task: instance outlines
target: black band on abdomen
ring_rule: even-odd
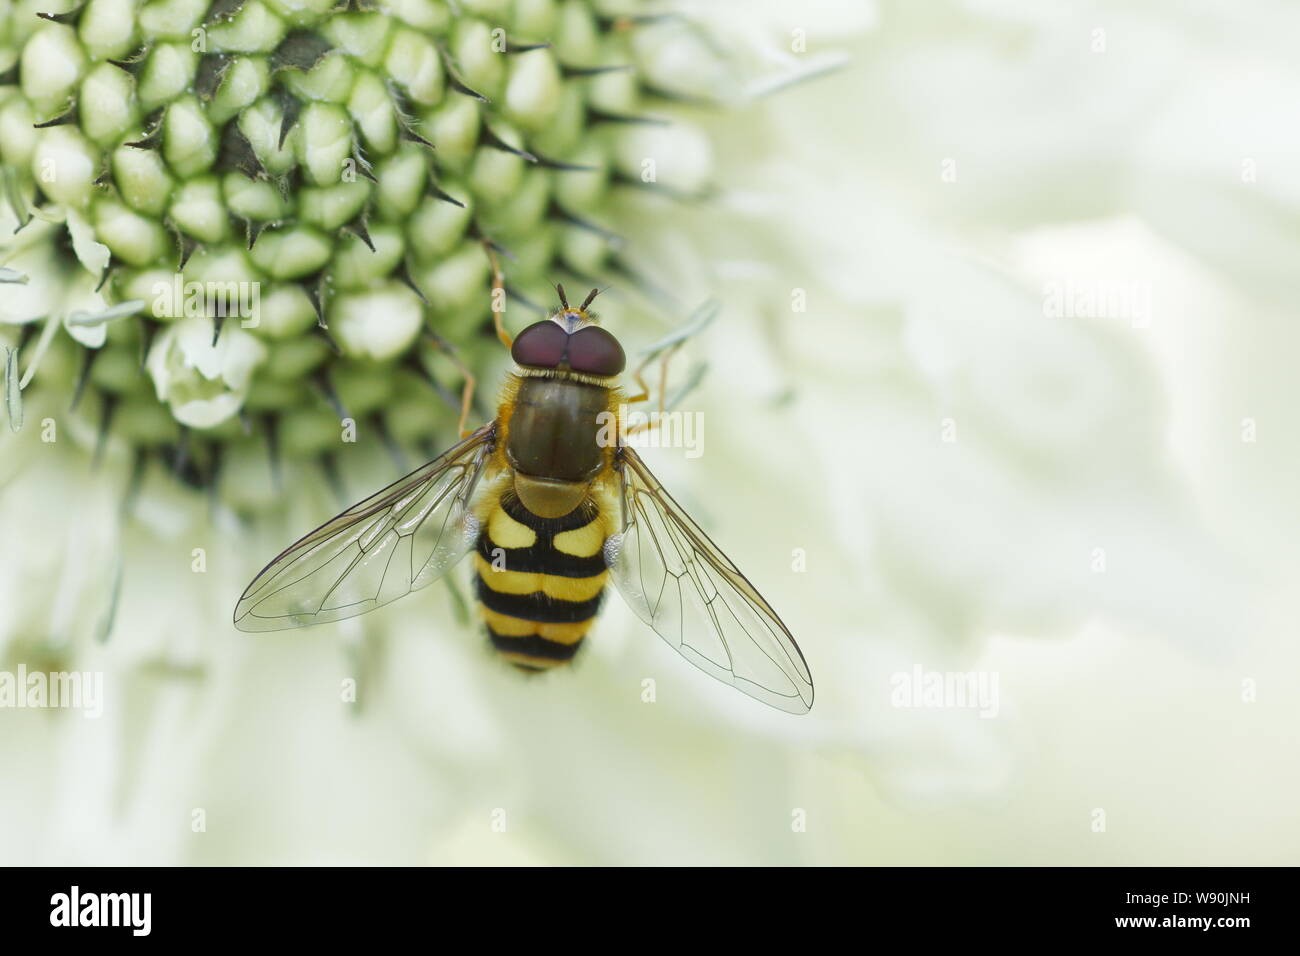
[[[495,545],[486,530],[478,538],[477,550],[480,556],[499,570],[526,573],[540,573],[571,578],[593,577],[608,569],[602,552],[586,557],[574,556],[555,549],[547,539],[527,548],[506,548]]]
[[[502,636],[488,626],[488,634],[492,644],[498,651],[521,654],[536,658],[561,661],[571,661],[581,645],[581,641],[566,644],[548,640],[537,635],[518,637]]]
[[[476,578],[477,596],[482,605],[492,611],[515,618],[541,623],[576,623],[588,620],[596,615],[603,597],[603,591],[589,600],[574,602],[551,597],[540,591],[527,594],[506,594],[494,590],[480,577]]]

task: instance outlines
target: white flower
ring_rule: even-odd
[[[333,307],[333,324],[343,348],[350,355],[380,360],[390,359],[405,351],[418,334],[423,322],[421,301],[412,290],[397,283],[389,283],[379,288],[356,294],[341,296]]]
[[[630,264],[674,298],[679,315],[710,294],[724,303],[722,317],[683,353],[709,362],[703,385],[685,401],[707,424],[706,454],[691,461],[671,449],[644,454],[677,497],[777,607],[806,651],[818,701],[806,719],[770,712],[691,669],[611,596],[575,668],[525,682],[489,654],[442,583],[366,617],[305,633],[243,637],[226,623],[238,591],[272,553],[341,507],[326,482],[307,468],[286,466],[278,484],[262,446],[235,445],[226,467],[236,494],[283,512],[243,534],[226,529],[227,515],[148,484],[130,531],[117,620],[109,643],[80,658],[110,671],[113,696],[98,722],[72,717],[53,741],[26,724],[13,739],[40,739],[1,808],[12,829],[47,834],[15,852],[30,862],[799,863],[1036,861],[1042,845],[1087,860],[1087,812],[1104,798],[1146,816],[1105,838],[1121,859],[1150,860],[1188,843],[1163,797],[1189,783],[1244,801],[1225,745],[1245,751],[1267,721],[1243,725],[1237,670],[1264,678],[1294,662],[1259,640],[1229,667],[1218,666],[1244,632],[1247,567],[1265,568],[1283,584],[1293,563],[1284,438],[1250,445],[1238,427],[1280,436],[1294,411],[1291,365],[1299,334],[1279,307],[1294,274],[1294,241],[1278,225],[1295,187],[1276,172],[1292,157],[1275,105],[1297,84],[1281,40],[1263,38],[1245,14],[1219,13],[1205,30],[1171,11],[1116,11],[1108,5],[1047,14],[1039,3],[958,3],[961,15],[874,5],[706,4],[717,43],[670,21],[636,38],[664,88],[697,93],[721,83],[743,112],[700,119],[708,144],[690,127],[618,131],[623,174],[654,158],[664,186],[713,193],[710,203],[619,202]],[[6,485],[0,470],[0,526],[34,547],[0,549],[0,646],[26,653],[31,636],[66,634],[83,647],[110,605],[114,527],[96,522],[85,550],[50,538],[41,495],[90,507],[59,458]],[[212,347],[212,324],[190,318],[168,328],[150,352],[149,373],[179,419],[200,428],[228,419],[264,346],[229,321]],[[359,292],[331,325],[352,358],[398,352],[415,329],[403,286]],[[1044,281],[1122,278],[1157,286],[1152,322],[1046,315]],[[996,719],[970,709],[899,705],[893,685],[915,669],[1001,676]],[[1202,102],[1225,82],[1254,90],[1239,68],[1266,39],[1276,82],[1233,102],[1232,146],[1201,123]],[[449,314],[474,300],[486,283],[481,261],[452,259],[414,279]],[[363,427],[361,442],[336,453],[345,496],[355,500],[397,474]],[[631,355],[664,332],[627,296],[603,307]],[[841,72],[753,102],[769,69],[785,81],[816,72],[847,48],[854,62]],[[601,102],[613,113],[631,93],[617,76],[600,81]],[[1233,154],[1264,157],[1258,191],[1245,186]],[[1196,768],[1151,776],[1166,743]],[[1294,599],[1271,592],[1262,607],[1282,624],[1294,619]],[[51,577],[78,613],[50,624]],[[93,486],[93,504],[124,483],[122,461]],[[1232,859],[1275,859],[1275,851],[1235,842]],[[1177,723],[1199,723],[1213,745],[1193,743]],[[28,463],[44,451],[29,430],[19,453]],[[970,839],[973,800],[989,838]],[[309,306],[293,302],[294,324],[311,322]]]
[[[242,405],[254,370],[266,358],[266,347],[232,320],[227,322],[214,343],[214,321],[206,317],[185,317],[163,331],[151,348],[147,365],[159,399],[169,404],[177,420],[190,427],[203,428],[217,425],[235,416]]]
[[[20,325],[41,320],[53,314],[61,318],[67,314],[67,300],[75,296],[84,297],[95,294],[92,273],[86,269],[62,261],[47,239],[55,230],[64,228],[62,223],[34,219],[21,231],[0,241],[0,264],[10,272],[9,280],[0,285],[0,324]],[[69,214],[68,221],[77,251],[93,258],[108,251],[87,239],[81,227],[85,220],[74,211]],[[8,234],[14,230],[15,221],[5,208],[0,207],[0,233]]]

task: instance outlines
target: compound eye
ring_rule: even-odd
[[[561,327],[551,320],[542,320],[526,328],[514,339],[511,350],[512,357],[519,365],[540,368],[557,368],[563,360],[570,335]]]
[[[576,371],[604,377],[617,375],[623,371],[625,366],[625,353],[618,341],[611,333],[597,326],[587,326],[570,335],[568,347],[569,365]]]

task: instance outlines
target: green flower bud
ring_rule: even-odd
[[[215,160],[217,152],[216,134],[196,99],[188,97],[171,104],[164,117],[164,154],[168,164],[179,176],[188,178],[207,171]]]
[[[237,173],[230,173],[223,180],[224,195],[230,211],[240,218],[261,222],[268,222],[283,219],[290,214],[291,207],[285,197],[269,182],[248,179]]]
[[[78,35],[84,49],[93,59],[102,60],[123,57],[134,51],[135,37],[135,4],[130,0],[89,0],[78,24]]]
[[[398,29],[391,40],[385,66],[390,76],[404,87],[413,104],[430,105],[438,103],[443,94],[443,75],[441,63],[435,46],[429,38],[411,29]]]
[[[510,119],[524,129],[537,131],[545,129],[559,110],[561,103],[562,83],[558,66],[552,53],[542,48],[513,58],[504,97],[504,108]]]
[[[88,58],[77,42],[75,33],[67,26],[51,23],[38,30],[26,44],[21,61],[20,85],[23,94],[32,106],[35,114],[42,120],[53,118],[62,112],[72,99],[74,91],[88,64]]]
[[[270,8],[257,0],[248,0],[233,19],[212,27],[208,31],[208,39],[214,50],[229,52],[264,52],[274,49],[284,37],[288,30],[288,24],[276,16]]]
[[[297,158],[312,182],[321,185],[340,182],[348,168],[344,164],[353,162],[353,147],[352,124],[346,112],[340,107],[314,102],[304,109],[300,121],[300,135],[297,141]]]
[[[19,340],[21,368],[44,349],[26,388],[66,407],[84,367],[82,419],[111,433],[107,448],[159,449],[183,440],[191,461],[246,473],[259,490],[222,491],[227,504],[261,508],[274,498],[268,445],[285,461],[339,455],[339,408],[384,428],[395,442],[439,445],[453,439],[465,362],[486,382],[508,361],[491,329],[494,269],[507,287],[505,326],[515,332],[534,317],[522,304],[549,302],[555,281],[607,280],[630,271],[617,261],[620,205],[611,198],[627,182],[693,193],[712,181],[707,145],[688,129],[607,121],[635,117],[646,94],[629,27],[590,0],[388,0],[381,7],[325,0],[89,0],[61,5],[60,22],[0,15],[0,211],[0,323],[34,323],[53,317],[47,342],[29,332]],[[645,55],[671,78],[677,50],[656,40]],[[653,181],[641,178],[647,158],[657,166]]]
[[[285,283],[261,290],[258,314],[252,317],[257,333],[267,339],[286,340],[286,346],[295,346],[315,357],[314,361],[300,371],[297,363],[274,361],[267,362],[268,373],[275,375],[281,374],[294,378],[326,357],[329,351],[327,343],[321,338],[304,338],[304,333],[317,325],[317,316],[309,296],[301,286]]]
[[[162,39],[188,39],[192,30],[198,26],[211,5],[210,0],[150,0],[139,12],[138,19],[142,31],[149,35]]]
[[[158,260],[171,245],[164,229],[158,222],[137,213],[118,202],[106,198],[97,200],[94,205],[94,223],[96,231],[115,256],[131,265],[144,266]]]
[[[251,106],[270,89],[270,70],[264,57],[237,57],[231,61],[222,78],[220,84],[208,106],[208,114],[214,124],[223,124],[247,107]]]
[[[301,217],[306,221],[327,231],[333,231],[355,219],[362,213],[370,197],[371,187],[366,180],[339,183],[333,186],[302,189]]]
[[[74,127],[56,126],[41,131],[31,162],[32,175],[43,191],[54,200],[75,207],[81,207],[91,199],[98,155],[92,146]]]
[[[83,127],[88,137],[102,147],[118,142],[139,123],[139,118],[133,82],[126,72],[108,63],[101,63],[90,70],[81,86],[78,103]]]
[[[387,360],[403,353],[414,341],[422,324],[423,308],[418,296],[410,289],[399,283],[390,282],[369,292],[340,294],[331,304],[329,316],[330,325],[345,353],[354,357]]]
[[[150,111],[170,101],[186,91],[193,79],[197,65],[198,56],[186,43],[169,43],[155,46],[148,55],[137,85],[137,97],[145,111]]]
[[[328,19],[318,28],[321,35],[361,64],[372,69],[380,66],[389,45],[389,39],[394,28],[394,21],[384,17],[345,14]]]
[[[477,91],[491,99],[498,98],[504,83],[505,57],[507,39],[504,28],[499,27],[493,28],[479,20],[467,20],[458,23],[453,33],[452,48],[465,82]]]
[[[379,78],[372,74],[366,73],[357,80],[347,104],[347,109],[363,136],[368,148],[383,153],[389,153],[397,147],[398,129],[397,115],[387,88]]]
[[[19,168],[29,166],[38,141],[39,131],[35,129],[31,106],[23,99],[17,98],[0,105],[0,157],[7,168]]]
[[[282,231],[268,231],[259,239],[251,252],[251,258],[258,268],[275,279],[292,279],[307,276],[322,268],[330,258],[333,246],[328,237],[320,232],[306,227]]]
[[[358,75],[346,55],[339,51],[324,56],[306,73],[291,70],[283,71],[282,83],[299,98],[336,103],[346,103],[352,91]]]
[[[112,158],[114,182],[126,203],[138,211],[149,213],[156,217],[160,215],[166,207],[173,183],[163,159],[156,152],[124,146],[115,151]]]
[[[213,176],[192,180],[180,186],[173,195],[169,213],[172,220],[179,228],[192,237],[202,242],[217,243],[226,238],[229,232],[229,221],[219,182]]]
[[[346,290],[364,288],[392,273],[401,263],[405,250],[405,244],[400,230],[395,226],[382,226],[369,232],[369,246],[358,237],[343,240],[335,256],[333,277],[336,288]]]

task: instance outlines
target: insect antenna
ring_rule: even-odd
[[[599,293],[599,288],[593,288],[582,303],[579,308],[585,311],[590,304]]]
[[[568,311],[569,306],[565,292],[561,283],[557,283],[556,288],[559,298],[564,309]]]

